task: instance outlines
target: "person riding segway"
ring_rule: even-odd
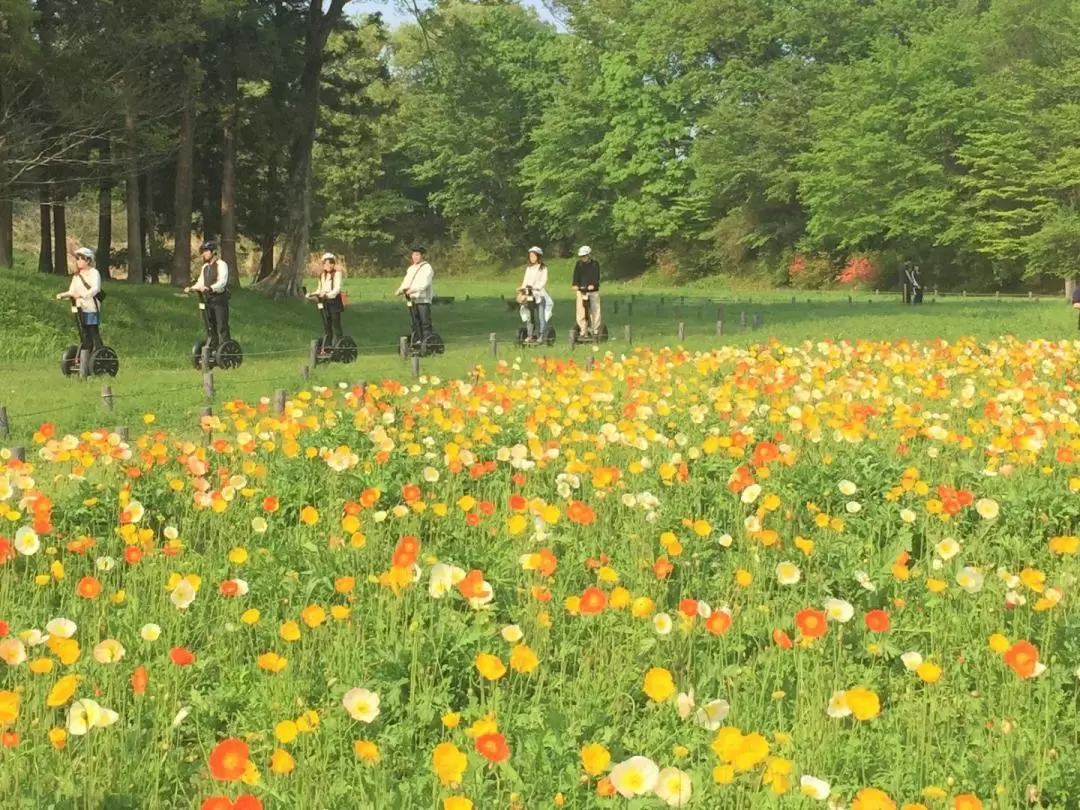
[[[62,354],[61,371],[66,376],[78,374],[83,350],[89,352],[88,374],[116,376],[120,367],[117,354],[112,348],[104,345],[100,335],[101,303],[105,297],[101,289],[101,276],[95,266],[95,255],[93,249],[82,247],[75,252],[76,270],[67,291],[56,295],[56,300],[70,299],[80,342],[78,346],[68,346]]]
[[[337,264],[336,256],[331,253],[325,253],[322,258],[322,270],[320,274],[318,288],[312,293],[306,295],[307,299],[316,301],[323,323],[324,335],[318,339],[319,345],[315,362],[333,362],[352,363],[357,358],[357,346],[353,338],[343,335],[341,323],[342,313],[344,309],[343,287],[343,272]]]
[[[423,356],[443,353],[445,349],[442,339],[432,327],[431,310],[433,292],[434,270],[426,258],[426,248],[416,246],[411,253],[412,263],[395,294],[403,296],[410,314],[411,334],[407,337],[411,353]]]
[[[517,298],[520,305],[520,315],[525,325],[518,329],[517,344],[520,346],[553,345],[556,339],[555,330],[548,325],[553,309],[553,302],[546,290],[548,275],[548,268],[543,262],[543,250],[538,247],[531,247],[528,253],[528,262],[522,284],[517,291]]]
[[[578,252],[579,259],[574,268],[572,286],[576,293],[576,324],[574,334],[574,342],[592,342],[599,343],[606,342],[608,338],[607,326],[602,321],[600,299],[600,264],[593,258],[590,246],[582,246]]]
[[[239,367],[243,359],[242,350],[238,342],[232,339],[229,324],[229,293],[228,289],[229,273],[228,265],[218,257],[218,247],[216,242],[208,240],[201,244],[203,265],[196,283],[184,289],[184,293],[197,292],[199,296],[199,307],[204,319],[207,337],[192,347],[192,362],[196,368],[201,368],[203,348],[208,345],[210,364],[226,369]]]

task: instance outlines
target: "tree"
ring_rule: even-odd
[[[287,202],[283,250],[273,273],[255,286],[260,290],[270,294],[299,295],[302,275],[307,263],[311,222],[312,182],[312,151],[319,118],[319,93],[327,39],[340,20],[346,0],[332,0],[325,11],[322,0],[310,0],[305,28],[303,69],[300,76],[298,97],[294,110],[293,127],[285,198]]]

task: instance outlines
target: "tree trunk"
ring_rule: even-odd
[[[134,111],[128,106],[125,112],[125,126],[127,153],[126,158],[125,181],[127,216],[127,282],[132,283],[142,283],[144,274],[143,269],[139,175],[137,167],[137,147]]]
[[[158,264],[159,248],[156,231],[154,201],[154,188],[152,172],[147,170],[142,177],[143,201],[141,206],[142,210],[143,235],[146,243],[146,249],[144,253],[144,281],[148,279],[153,284],[158,284]]]
[[[9,184],[10,171],[9,171],[7,151],[0,145],[0,268],[13,268],[13,210],[12,191]],[[0,110],[3,110],[3,91],[0,87]]]
[[[232,290],[239,287],[239,272],[236,241],[236,175],[235,158],[236,154],[235,133],[238,110],[238,92],[235,48],[230,35],[224,41],[223,58],[224,105],[222,127],[221,217],[221,259],[230,267],[229,286]]]
[[[274,267],[274,249],[277,233],[276,203],[277,193],[277,177],[276,150],[272,150],[268,162],[266,188],[264,198],[264,207],[262,221],[262,232],[260,238],[260,264],[256,283],[272,275]]]
[[[110,276],[111,262],[112,230],[112,201],[111,194],[113,182],[110,163],[111,155],[111,142],[107,137],[101,144],[100,157],[105,173],[99,183],[98,200],[98,230],[96,259],[97,267],[105,279]]]
[[[195,63],[192,59],[187,66],[186,79],[184,83],[174,195],[174,249],[171,266],[171,283],[175,286],[186,286],[191,281],[191,219],[193,204],[193,182],[195,127]]]
[[[326,41],[332,29],[340,18],[346,0],[332,0],[324,15],[322,0],[311,0],[305,35],[305,56],[299,91],[299,102],[293,114],[295,130],[291,144],[289,168],[285,197],[287,204],[283,249],[273,272],[256,286],[260,291],[273,295],[300,296],[302,276],[307,264],[309,246],[312,185],[312,152],[319,116],[319,93]]]
[[[1074,277],[1070,277],[1065,279],[1065,297],[1067,301],[1071,302],[1077,285],[1077,279]]]
[[[52,242],[51,209],[48,197],[49,193],[48,182],[43,182],[39,190],[40,216],[39,273],[51,273],[53,268],[52,253]]]
[[[64,201],[61,197],[53,203],[52,210],[54,237],[53,260],[53,272],[57,275],[66,276],[69,272],[66,244],[66,217]]]

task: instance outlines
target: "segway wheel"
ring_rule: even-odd
[[[422,355],[427,356],[444,354],[445,348],[441,336],[436,333],[432,333],[425,338],[422,348]]]
[[[527,339],[528,335],[528,329],[524,326],[520,326],[517,332],[516,339],[516,345],[520,347],[524,345]]]
[[[91,354],[90,360],[92,373],[97,376],[106,376],[115,377],[119,369],[119,361],[117,353],[110,347],[104,346]]]
[[[62,352],[61,363],[61,371],[64,376],[70,376],[77,372],[77,362],[79,351],[79,346],[69,346]]]
[[[609,333],[607,324],[602,324],[597,334],[597,343],[606,343],[609,339]]]
[[[551,327],[547,327],[545,331],[543,343],[549,347],[554,345],[556,341],[556,331]]]
[[[343,336],[335,343],[335,359],[339,362],[347,364],[353,363],[357,359],[358,353],[357,345],[354,339],[348,336]]]
[[[206,340],[201,340],[194,344],[191,351],[191,358],[193,366],[196,370],[200,370],[202,367],[202,353],[203,349],[206,344]]]
[[[218,366],[225,370],[237,368],[242,364],[243,359],[243,355],[241,347],[237,341],[231,339],[224,342],[218,349],[216,355],[216,361]]]
[[[315,358],[316,364],[328,362],[332,359],[329,355],[329,353],[324,354],[325,346],[325,336],[319,336],[313,340],[317,343]]]

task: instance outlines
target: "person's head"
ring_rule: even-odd
[[[200,247],[203,262],[210,262],[218,252],[218,247],[217,243],[211,240],[205,240]]]
[[[82,247],[75,251],[75,259],[77,271],[81,271],[95,265],[95,254],[93,250],[87,247]]]
[[[427,250],[423,247],[418,246],[412,248],[411,255],[413,264],[419,264],[426,260]]]
[[[578,252],[578,256],[581,261],[586,262],[590,262],[592,259],[592,249],[588,246],[582,246]]]
[[[528,254],[528,260],[531,265],[541,264],[543,260],[543,252],[541,248],[534,246],[529,249]]]
[[[323,271],[329,273],[335,271],[337,266],[336,257],[333,253],[328,252],[323,254],[322,259],[322,265]]]

